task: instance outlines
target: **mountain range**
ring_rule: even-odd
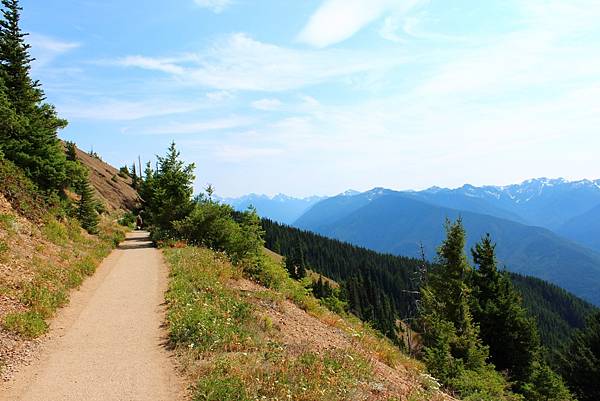
[[[444,220],[461,217],[467,231],[469,248],[487,232],[496,240],[499,260],[508,270],[541,278],[558,285],[591,302],[600,305],[600,180],[569,181],[562,179],[541,178],[525,181],[517,185],[479,187],[467,185],[454,189],[434,187],[421,191],[396,191],[379,187],[365,192],[348,191],[334,197],[298,199],[282,196],[272,198],[256,196],[236,205],[244,205],[261,200],[260,208],[254,204],[262,216],[303,229],[372,249],[377,251],[412,257],[418,256],[420,244],[424,246],[427,258],[434,259],[436,249],[444,238]]]
[[[296,198],[281,194],[273,196],[251,194],[240,197],[234,198],[228,198],[216,197],[217,200],[223,203],[231,205],[235,209],[242,212],[251,206],[255,208],[260,216],[269,218],[276,221],[287,224],[291,224],[303,214],[312,206],[322,200],[326,199],[326,197],[315,196],[303,198]]]

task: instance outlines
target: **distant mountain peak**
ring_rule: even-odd
[[[338,196],[354,196],[360,194],[361,192],[351,189],[349,189],[339,194]]]

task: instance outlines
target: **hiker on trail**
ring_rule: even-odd
[[[137,230],[141,230],[143,225],[143,220],[140,213],[139,215],[138,213],[136,220],[136,222]]]

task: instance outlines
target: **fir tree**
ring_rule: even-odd
[[[285,259],[285,266],[289,273],[292,278],[299,280],[306,276],[306,263],[303,248],[299,242],[294,249],[290,257]]]
[[[73,142],[67,141],[65,147],[66,157],[68,161],[77,161],[76,145]]]
[[[472,268],[468,263],[464,252],[465,242],[465,232],[460,219],[454,223],[446,222],[447,237],[438,250],[438,263],[429,271],[426,284],[421,291],[421,319],[423,328],[424,350],[424,358],[430,371],[439,379],[448,384],[465,370],[476,370],[484,368],[488,351],[479,338],[479,330],[473,320],[470,306],[472,302],[468,281],[472,273]]]
[[[77,217],[82,227],[91,234],[96,234],[98,230],[99,217],[96,210],[96,202],[93,190],[87,177],[80,183],[78,190],[80,197],[77,210]]]
[[[146,176],[142,190],[142,196],[151,219],[151,223],[161,231],[158,235],[170,236],[174,234],[173,223],[187,217],[195,206],[192,200],[194,175],[194,164],[187,165],[182,161],[174,143],[172,143],[164,157],[158,157],[158,169],[150,176]],[[149,165],[147,170],[151,171]]]
[[[595,401],[600,400],[600,312],[591,316],[585,329],[580,330],[575,333],[570,343],[562,352],[561,359],[562,372],[568,384],[572,389],[580,401]]]
[[[2,0],[2,20],[0,20],[0,66],[5,84],[8,90],[9,97],[17,112],[21,114],[27,114],[44,99],[44,95],[40,88],[40,83],[31,79],[30,74],[32,58],[29,53],[31,46],[24,41],[28,33],[23,33],[20,26],[21,8],[18,0]]]
[[[31,79],[30,72],[32,59],[29,54],[30,47],[25,41],[26,34],[21,31],[20,24],[21,9],[17,0],[2,0],[2,19],[0,19],[0,74],[8,101],[17,118],[11,126],[4,134],[1,145],[7,158],[23,169],[27,175],[35,181],[41,189],[47,192],[59,192],[69,184],[66,172],[66,159],[63,148],[57,138],[57,130],[65,127],[67,123],[57,117],[53,106],[42,103],[43,95],[38,82]]]
[[[490,354],[490,361],[501,371],[508,371],[512,380],[523,383],[528,381],[532,371],[533,364],[540,356],[540,341],[534,321],[528,317],[527,313],[522,305],[520,297],[514,288],[507,273],[498,271],[495,253],[495,245],[488,234],[472,250],[473,259],[478,268],[473,274],[474,298],[473,315],[480,327],[480,335],[484,343],[489,346]]]

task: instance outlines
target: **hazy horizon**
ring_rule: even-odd
[[[491,1],[477,4],[464,0],[454,2],[415,0],[327,0],[287,1],[207,0],[102,2],[57,0],[50,3],[24,0],[23,22],[35,58],[32,75],[43,82],[48,99],[71,124],[60,136],[76,142],[84,151],[93,148],[105,160],[117,166],[164,153],[170,141],[176,141],[186,161],[197,163],[197,192],[210,182],[223,197],[254,193],[301,195],[338,194],[348,189],[458,187],[465,183],[507,185],[535,177],[562,177],[572,180],[598,177],[595,166],[600,139],[596,131],[600,123],[600,24],[600,3],[588,0]]]

